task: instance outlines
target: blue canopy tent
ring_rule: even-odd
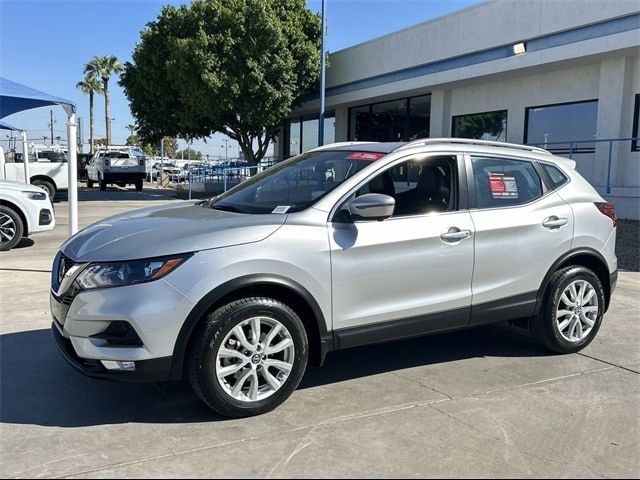
[[[2,129],[12,131],[22,131],[22,130],[11,125],[1,120],[0,121],[0,129]]]
[[[0,119],[19,112],[45,106],[58,105],[63,107],[68,116],[67,133],[69,163],[68,167],[69,185],[68,189],[69,205],[69,231],[72,236],[78,229],[77,200],[77,157],[76,134],[76,121],[75,104],[68,100],[48,94],[5,78],[0,77]],[[26,141],[26,134],[23,130],[23,157],[28,160],[28,151]],[[29,162],[25,161],[25,179],[29,179]],[[4,121],[1,125],[7,125]]]

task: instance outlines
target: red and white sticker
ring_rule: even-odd
[[[499,174],[489,173],[489,182],[491,194],[494,199],[518,199],[518,190],[517,183],[514,177],[505,176],[504,174]]]
[[[386,155],[385,153],[371,152],[354,152],[349,154],[346,158],[346,160],[357,160],[374,161],[378,160]]]

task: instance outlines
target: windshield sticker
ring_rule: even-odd
[[[374,161],[378,160],[386,155],[385,153],[369,152],[353,152],[346,157],[346,160],[357,160]]]
[[[272,214],[284,214],[288,212],[288,210],[292,207],[288,206],[277,206],[272,212]]]
[[[490,191],[494,199],[516,199],[519,197],[517,183],[514,177],[506,176],[503,174],[494,174],[490,173],[489,176]]]

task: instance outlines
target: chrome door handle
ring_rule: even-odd
[[[546,228],[549,229],[558,229],[568,224],[568,219],[566,218],[560,218],[556,216],[552,216],[546,219],[545,219],[542,225]]]
[[[471,237],[471,230],[461,230],[455,227],[451,227],[447,232],[441,234],[441,239],[448,242],[455,242],[463,240]]]

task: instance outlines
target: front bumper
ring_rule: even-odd
[[[50,291],[50,306],[53,323],[54,337],[62,355],[74,368],[91,377],[126,381],[161,382],[170,380],[172,359],[176,340],[184,322],[195,303],[164,279],[151,282],[113,288],[78,291],[67,285],[74,282],[73,274],[70,280],[66,279],[60,292]],[[122,339],[109,334],[110,328],[117,324],[127,325],[135,342],[117,342]],[[54,264],[53,274],[57,276],[57,269]]]
[[[135,362],[135,370],[131,371],[117,370],[107,370],[99,360],[91,360],[81,359],[76,353],[70,340],[65,338],[60,332],[59,328],[54,321],[51,327],[54,340],[57,347],[64,360],[75,369],[84,375],[92,378],[112,380],[127,382],[167,382],[170,380],[172,363],[172,357],[166,357]]]

